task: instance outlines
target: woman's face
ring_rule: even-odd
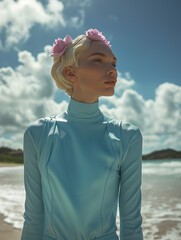
[[[89,49],[84,52],[79,59],[79,67],[75,69],[75,74],[76,78],[73,82],[73,93],[71,97],[76,100],[89,103],[93,103],[98,101],[98,97],[103,96],[111,96],[114,94],[114,90],[115,84],[117,80],[116,59],[110,48],[103,42],[99,41],[92,41]],[[115,83],[109,84],[111,83],[104,83],[109,81],[109,82],[113,81]]]

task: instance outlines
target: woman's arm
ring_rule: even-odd
[[[141,224],[142,226],[141,205],[141,192],[142,170],[142,136],[140,130],[136,129],[129,142],[123,157],[122,163],[120,171],[121,176],[120,177],[121,182],[120,183],[119,209],[120,217],[120,240],[142,240],[143,238],[142,229]]]
[[[24,135],[23,150],[24,148],[24,180],[26,195],[25,207],[24,218],[25,219],[22,233],[21,240],[41,240],[43,239],[44,217],[44,210],[42,198],[41,179],[40,173],[38,168],[37,153],[37,147],[30,131],[30,128],[28,127],[25,132]]]

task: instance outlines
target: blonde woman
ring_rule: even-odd
[[[54,42],[51,55],[54,61],[51,72],[58,88],[62,89],[71,97],[66,111],[55,116],[41,118],[29,124],[24,134],[24,174],[26,195],[24,219],[24,223],[21,240],[91,240],[95,239],[104,240],[142,240],[141,191],[142,151],[142,136],[139,129],[132,124],[107,117],[99,110],[99,96],[113,96],[117,79],[116,58],[111,50],[111,46],[104,36],[96,29],[89,29],[85,34],[73,39],[68,35],[63,39],[59,38]],[[119,226],[120,236],[117,236],[116,215],[119,203],[120,222]]]

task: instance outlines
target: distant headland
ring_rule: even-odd
[[[175,159],[181,159],[181,151],[177,151],[172,149],[164,149],[156,151],[155,151],[149,154],[143,155],[142,158],[144,160],[162,160],[166,159],[164,160]]]
[[[23,158],[23,151],[20,149],[17,150],[6,147],[0,147],[0,162],[7,163],[15,163],[19,164],[22,163],[22,164],[24,163]]]
[[[18,163],[16,164],[24,163],[23,158],[23,152],[21,149],[17,149],[17,150],[6,147],[0,147],[0,162],[9,163]],[[177,159],[181,159],[181,151],[177,151],[172,149],[162,149],[164,150],[159,150],[142,156],[143,161],[150,160],[162,160]]]

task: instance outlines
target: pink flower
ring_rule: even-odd
[[[102,35],[102,32],[100,32],[96,29],[88,29],[90,30],[86,31],[86,37],[93,40],[97,40],[102,41],[110,48],[111,48],[110,41],[106,41],[108,40],[105,38],[106,37]]]
[[[57,57],[62,56],[64,52],[66,49],[67,45],[71,43],[72,41],[72,40],[71,36],[67,35],[66,36],[64,39],[59,38],[56,40],[55,38],[55,41],[51,50],[51,53],[53,53],[49,56],[53,57]]]

